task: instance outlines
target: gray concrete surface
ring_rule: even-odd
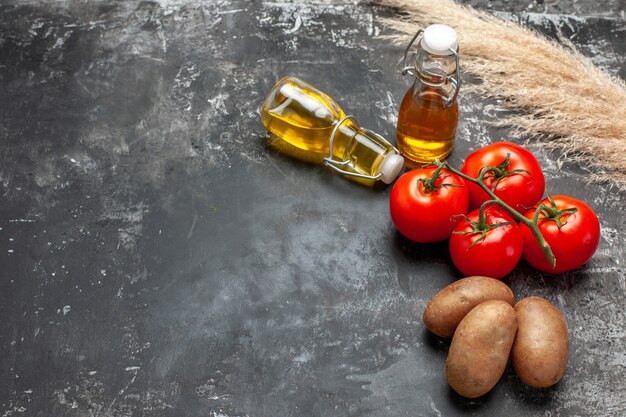
[[[453,268],[445,244],[415,245],[397,234],[388,216],[388,189],[369,190],[322,169],[292,160],[267,149],[257,111],[267,91],[282,75],[294,74],[320,87],[371,129],[393,139],[399,102],[408,85],[394,67],[403,50],[376,37],[385,33],[378,19],[393,12],[366,3],[255,1],[6,1],[0,5],[0,416],[458,416],[622,416],[626,414],[626,358],[624,246],[624,194],[607,185],[588,185],[586,167],[566,162],[533,142],[529,145],[545,169],[550,192],[582,198],[598,211],[603,235],[597,254],[584,268],[556,277],[544,276],[522,263],[506,280],[517,296],[542,295],[561,307],[570,327],[571,353],[565,378],[554,388],[538,391],[524,386],[509,368],[493,392],[478,400],[461,399],[448,388],[443,371],[448,343],[426,333],[420,316],[429,297],[461,275]],[[474,0],[471,4],[530,25],[553,37],[558,29],[598,64],[617,76],[626,76],[624,0],[511,2]],[[462,93],[457,146],[449,161],[458,166],[470,151],[502,138],[522,143],[527,139],[488,124],[503,112],[498,103]]]

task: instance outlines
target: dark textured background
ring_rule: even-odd
[[[427,334],[420,320],[423,306],[434,293],[461,275],[452,267],[445,244],[413,245],[399,236],[390,221],[387,207],[390,188],[372,191],[322,169],[291,160],[266,148],[257,109],[274,82],[284,74],[298,75],[331,95],[366,126],[393,139],[399,101],[409,84],[394,67],[403,50],[375,37],[385,33],[377,19],[391,12],[373,5],[338,1],[303,3],[259,1],[4,1],[0,6],[0,416],[455,416],[624,416],[626,412],[626,366],[624,218],[626,195],[607,185],[588,185],[586,169],[530,143],[545,169],[550,193],[581,197],[597,210],[602,224],[602,241],[594,258],[583,269],[555,277],[545,276],[522,264],[505,280],[519,297],[544,295],[562,309],[570,327],[571,351],[566,376],[556,387],[542,391],[524,387],[510,369],[491,393],[478,400],[463,400],[448,388],[444,374],[447,343]],[[559,30],[600,66],[621,77],[626,77],[625,0],[584,0],[520,2],[472,0],[471,4],[536,28],[553,37]],[[499,139],[526,140],[488,124],[503,112],[498,103],[463,94],[456,149],[450,159],[457,166],[470,151]]]

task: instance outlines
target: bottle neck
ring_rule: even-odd
[[[451,81],[456,72],[456,61],[454,55],[437,55],[430,53],[422,48],[420,48],[415,59],[415,70],[416,68],[414,87],[414,97],[418,97],[425,92],[431,95],[438,95],[445,101],[450,101],[454,95],[455,91],[455,86]]]
[[[351,120],[347,120],[339,126],[334,137],[332,151],[334,161],[347,162],[341,165],[341,169],[358,174],[373,177],[381,175],[381,180],[388,184],[394,180],[402,166],[402,160],[390,143],[380,136],[371,131],[362,128],[356,123]],[[359,180],[359,182],[371,183],[371,180]],[[394,155],[400,159],[395,162]]]
[[[378,139],[368,131],[362,128],[356,123],[351,120],[346,120],[338,129],[333,142],[332,152],[334,157],[339,160],[345,160],[351,157],[350,153],[354,151],[354,147],[360,143],[366,142],[374,153],[383,154],[387,151],[385,144],[379,143]]]

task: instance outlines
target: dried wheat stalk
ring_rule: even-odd
[[[567,48],[529,29],[448,0],[378,0],[379,4],[392,7],[402,12],[402,16],[382,20],[395,33],[388,38],[400,45],[406,45],[417,29],[436,22],[448,24],[456,29],[459,39],[463,71],[481,77],[482,83],[471,87],[485,96],[504,98],[506,107],[523,111],[503,119],[500,123],[512,126],[529,137],[545,139],[546,146],[562,149],[566,158],[581,161],[595,168],[595,180],[607,181],[626,191],[626,83],[598,68],[569,44]]]

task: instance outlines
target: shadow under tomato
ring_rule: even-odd
[[[408,257],[417,261],[424,260],[429,260],[435,262],[448,262],[450,259],[448,248],[448,240],[430,243],[420,243],[409,240],[396,230],[395,233],[394,240],[397,247]]]
[[[542,272],[535,269],[522,259],[515,269],[515,270],[502,280],[513,289],[517,300],[532,295],[553,295],[566,294],[573,291],[576,292],[580,290],[580,286],[585,286],[589,284],[590,275],[585,267],[559,274],[551,274]]]
[[[432,296],[442,288],[463,276],[455,268],[450,257],[448,247],[448,241],[429,243],[416,243],[406,238],[396,230],[394,233],[392,255],[394,262],[398,269],[398,285],[406,295],[412,296],[418,294]]]

